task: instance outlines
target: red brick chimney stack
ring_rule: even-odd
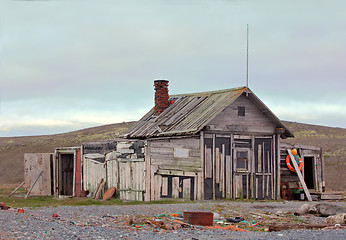
[[[169,81],[165,80],[156,80],[154,81],[155,93],[155,100],[154,115],[158,116],[159,115],[167,108],[170,106],[169,102],[168,85]]]

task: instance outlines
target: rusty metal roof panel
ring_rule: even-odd
[[[154,116],[154,112],[152,108],[141,120],[124,135],[129,138],[143,138],[174,135],[193,134],[198,132],[207,124],[246,90],[245,86],[244,87],[236,88],[217,91],[187,94],[175,95],[170,96],[170,99],[175,101],[165,111],[158,116]]]

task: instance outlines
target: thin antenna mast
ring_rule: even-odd
[[[246,72],[246,86],[248,89],[248,60],[249,44],[249,24],[247,24],[247,57]]]

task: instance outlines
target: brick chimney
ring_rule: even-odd
[[[154,115],[158,116],[159,115],[167,108],[168,108],[170,104],[169,102],[168,85],[169,81],[165,80],[156,80],[154,81],[155,93],[155,100]]]

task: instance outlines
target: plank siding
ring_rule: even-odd
[[[148,147],[146,153],[146,161],[150,160],[150,163],[146,163],[150,170],[150,181],[147,177],[147,183],[150,182],[150,200],[158,200],[164,197],[194,199],[202,195],[196,193],[198,186],[198,178],[202,178],[197,173],[201,173],[203,168],[201,158],[201,153],[200,144],[201,140],[199,136],[186,138],[180,138],[158,139],[148,140]],[[168,175],[171,180],[171,184],[168,184],[167,179]]]
[[[237,132],[246,133],[259,133],[274,134],[277,124],[268,118],[265,114],[251,99],[246,97],[245,95],[241,95],[231,105],[226,108],[207,125],[210,131],[221,131],[237,133]],[[238,116],[238,107],[245,107],[245,116]]]
[[[200,150],[199,146],[200,140],[199,138],[184,138],[180,139],[172,139],[162,140],[150,141],[150,153],[151,165],[156,165],[160,169],[164,169],[168,170],[170,169],[177,170],[181,169],[185,171],[199,172],[202,167],[201,164],[201,159]],[[174,156],[174,149],[177,148],[188,149],[188,154],[187,158],[182,158]]]

